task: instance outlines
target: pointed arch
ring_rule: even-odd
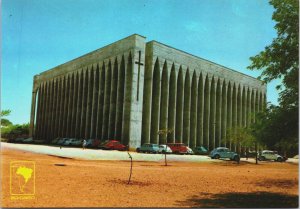
[[[175,123],[176,105],[176,75],[174,63],[173,64],[171,70],[170,78],[169,91],[169,96],[168,120],[168,129],[170,130],[174,130],[169,134],[168,135],[168,140],[167,138],[168,143],[174,143],[175,141]]]
[[[163,66],[161,82],[161,86],[160,105],[160,117],[159,130],[166,130],[168,126],[168,101],[169,93],[168,88],[169,84],[168,75],[168,68],[166,60]],[[161,135],[159,135],[159,144],[166,144],[167,140],[167,135],[163,134]]]
[[[116,139],[122,141],[122,126],[123,114],[124,96],[125,78],[125,64],[124,55],[122,55],[119,71],[118,76],[118,86],[117,101],[116,120]]]
[[[204,108],[204,83],[202,73],[200,73],[198,84],[198,91],[197,108],[197,140],[196,145],[199,146],[203,145],[203,126]]]
[[[188,68],[185,75],[184,92],[184,107],[183,122],[184,126],[183,127],[183,143],[184,143],[189,146],[190,136],[190,101],[191,95],[190,97],[191,92],[191,88],[190,79],[189,69]]]
[[[216,78],[213,77],[211,82],[210,95],[210,117],[209,122],[210,120],[209,129],[210,130],[209,137],[209,146],[210,150],[214,149],[215,147],[215,139],[216,121]]]
[[[204,87],[204,111],[203,128],[203,142],[204,146],[208,148],[209,150],[209,135],[210,115],[210,82],[208,77],[207,75],[205,80]]]
[[[226,146],[226,136],[227,124],[228,110],[227,105],[228,107],[227,95],[228,87],[224,79],[223,83],[222,88],[221,98],[222,96],[221,111],[221,144],[222,146]]]
[[[197,87],[197,78],[195,70],[194,70],[192,78],[191,91],[191,95],[190,114],[190,141],[189,145],[191,148],[196,147],[197,129],[197,92],[198,94]]]
[[[221,120],[222,120],[221,116],[222,102],[222,97],[221,82],[219,78],[217,82],[216,93],[216,111],[215,128],[216,126],[215,135],[215,147],[220,147],[221,145]]]
[[[175,135],[175,142],[182,142],[182,131],[183,119],[182,121],[183,115],[183,86],[183,74],[181,66],[180,66],[177,79],[177,89],[176,108],[176,116]]]
[[[158,143],[158,137],[159,125],[160,99],[160,70],[159,61],[157,57],[154,67],[153,74],[152,94],[152,99],[151,118],[151,132],[150,139],[151,143]]]
[[[126,72],[125,79],[125,90],[124,107],[123,120],[123,124],[122,135],[123,135],[122,139],[122,143],[129,146],[130,134],[130,125],[131,105],[131,99],[132,91],[133,71],[133,63],[131,51],[128,56],[127,69],[125,69],[125,74]]]
[[[115,138],[115,131],[116,113],[116,104],[117,100],[118,76],[118,61],[116,56],[114,63],[112,72],[111,85],[110,105],[109,120],[109,125],[108,129],[109,129],[108,133],[108,137],[111,138]],[[115,140],[119,140],[121,139],[117,139]]]

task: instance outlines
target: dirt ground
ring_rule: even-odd
[[[294,208],[298,207],[298,164],[270,162],[265,162],[258,165],[242,162],[238,165],[234,162],[228,161],[191,163],[181,162],[171,162],[165,167],[163,163],[151,162],[134,162],[131,183],[127,184],[131,162],[117,161],[98,161],[69,159],[52,156],[38,154],[5,148],[1,150],[2,176],[2,207],[232,207],[290,207]],[[33,160],[36,165],[35,170],[36,175],[35,179],[36,189],[35,198],[26,200],[12,200],[10,194],[10,162],[14,160]]]

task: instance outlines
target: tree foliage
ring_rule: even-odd
[[[2,110],[1,113],[1,117],[9,116],[11,112],[11,110]]]
[[[2,110],[1,113],[1,126],[7,126],[12,125],[12,122],[5,118],[2,118],[8,116],[9,116],[11,112],[11,110]]]
[[[13,139],[19,137],[28,137],[29,131],[29,123],[25,123],[27,124],[18,125],[20,124],[12,125],[10,125],[6,127],[2,127],[1,130],[1,137],[9,139]]]
[[[298,101],[299,66],[299,57],[298,53],[299,45],[299,4],[298,0],[271,0],[270,3],[275,9],[272,18],[276,23],[275,28],[277,31],[277,37],[273,39],[272,43],[256,56],[250,58],[251,64],[248,68],[252,70],[262,70],[260,78],[267,83],[275,79],[282,79],[282,84],[276,87],[280,90],[279,97],[279,106],[269,105],[264,112],[258,115],[254,129],[256,138],[263,141],[269,148],[274,148],[279,147],[283,149],[291,149],[291,147],[297,146],[298,140],[298,111],[299,105]]]

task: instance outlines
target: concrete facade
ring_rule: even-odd
[[[226,143],[226,130],[231,127],[242,126],[247,126],[255,120],[255,114],[265,107],[266,99],[266,86],[259,80],[160,43],[155,41],[145,43],[145,37],[135,34],[35,76],[34,75],[31,115],[31,133],[34,138],[44,140],[48,142],[57,137],[112,139],[116,139],[133,149],[144,143],[150,142],[162,144],[168,142],[183,142],[191,147],[203,145],[211,149],[221,145],[231,147],[231,144]],[[158,135],[159,130],[173,130],[168,135]]]

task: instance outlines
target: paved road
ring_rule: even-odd
[[[127,152],[121,151],[116,151],[93,149],[87,149],[83,150],[82,148],[64,147],[60,148],[59,146],[40,145],[30,144],[20,144],[1,142],[1,147],[21,150],[31,152],[42,154],[51,155],[70,158],[92,160],[130,160]],[[220,162],[220,160],[213,160],[206,156],[194,155],[182,155],[168,154],[167,157],[168,161],[174,161],[197,162]],[[157,162],[164,161],[164,154],[146,154],[142,153],[130,152],[130,153],[135,161],[150,161]],[[246,160],[245,158],[241,158],[241,160],[246,162],[255,163],[255,159],[250,159]],[[298,159],[288,159],[288,163],[298,163]]]

